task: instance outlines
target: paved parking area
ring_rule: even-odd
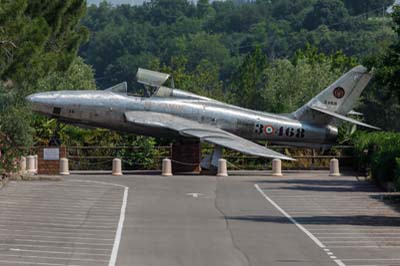
[[[123,186],[91,181],[68,180],[61,182],[11,182],[0,191],[0,265],[114,265],[116,257],[123,220],[124,201],[126,205],[127,189]]]
[[[333,260],[339,266],[378,266],[400,265],[400,216],[396,208],[400,205],[393,204],[393,200],[387,200],[383,193],[372,184],[358,181],[353,177],[328,177],[322,178],[314,173],[295,177],[269,178],[255,184],[255,187],[266,201],[266,205],[272,205],[283,215],[279,217],[257,217],[262,221],[274,223],[290,223],[294,224]]]
[[[128,175],[117,177],[109,175],[72,175],[59,182],[12,182],[0,191],[0,265],[46,265],[173,266],[181,265],[188,266],[356,266],[400,266],[400,220],[399,203],[389,199],[374,185],[351,176],[329,177],[327,172],[309,172],[286,173],[284,177],[272,177],[264,173],[237,173],[227,177],[203,176],[181,176],[163,177],[155,175]],[[128,186],[132,191],[128,198]]]

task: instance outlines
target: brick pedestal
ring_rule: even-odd
[[[49,147],[40,147],[38,151],[38,174],[49,175],[58,175],[60,170],[60,160],[58,159],[62,158],[67,157],[66,151],[66,147],[64,146],[57,147],[53,146]],[[54,157],[49,159],[49,158],[45,159],[44,156],[44,150],[47,149],[58,149],[59,151],[59,158],[57,159]]]
[[[200,169],[201,153],[201,146],[200,142],[196,141],[184,141],[186,142],[173,143],[172,148],[172,173],[180,173],[189,172],[200,173],[201,167]]]

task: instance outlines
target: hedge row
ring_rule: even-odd
[[[390,182],[394,184],[397,190],[400,190],[400,134],[391,132],[373,132],[375,133],[358,132],[353,138],[355,158],[357,167],[359,170],[366,171],[370,176],[381,184],[384,184]]]

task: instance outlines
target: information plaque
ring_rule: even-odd
[[[43,159],[46,160],[59,160],[60,158],[59,152],[59,148],[44,148],[43,151]]]

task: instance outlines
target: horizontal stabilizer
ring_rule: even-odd
[[[192,138],[194,137],[200,139],[200,141],[205,142],[241,152],[246,154],[268,158],[275,158],[285,160],[294,160],[294,159],[283,154],[277,152],[238,136],[213,126],[201,123],[180,117],[168,114],[152,112],[134,111],[125,112],[125,117],[128,122],[138,125],[148,127],[162,128],[172,130],[177,132],[182,136]]]
[[[137,81],[138,82],[145,85],[153,87],[159,87],[166,82],[166,80],[171,76],[168,74],[162,73],[145,69],[139,68],[136,75]]]
[[[362,116],[363,116],[365,115],[359,112],[357,112],[353,110],[351,110],[351,111],[347,113],[347,115]]]
[[[314,106],[310,106],[310,109],[330,116],[347,122],[368,128],[376,130],[381,130],[380,128],[370,125],[367,124],[351,118],[347,117],[320,107]]]

